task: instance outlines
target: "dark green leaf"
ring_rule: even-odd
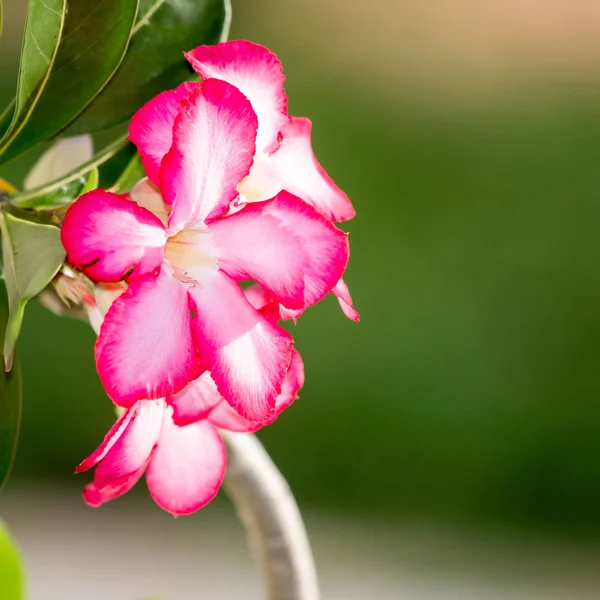
[[[0,597],[4,600],[21,600],[23,597],[24,580],[23,571],[20,558],[8,529],[4,523],[0,520]]]
[[[70,123],[94,98],[110,80],[124,57],[136,16],[138,0],[97,0],[93,2],[78,0],[68,0],[64,21],[64,27],[58,41],[58,50],[36,104],[27,116],[22,119],[17,95],[17,109],[20,125],[15,127],[15,120],[0,147],[0,162],[5,162],[53,136]],[[26,32],[26,41],[38,39],[47,27],[45,18],[28,19],[28,28]],[[60,13],[53,10],[54,19]],[[32,0],[36,5],[43,0]],[[47,4],[53,0],[44,0]]]
[[[0,139],[5,134],[9,127],[11,123],[13,117],[15,102],[14,98],[7,106],[4,110],[0,115]]]
[[[17,445],[21,416],[21,376],[18,362],[15,361],[14,369],[7,373],[2,362],[3,367],[0,373],[0,489],[10,473]],[[0,282],[0,331],[1,339],[4,339],[5,329],[9,313],[8,300],[4,284]],[[2,560],[0,551],[0,582],[4,581],[2,574]]]
[[[112,188],[115,184],[137,152],[136,148],[131,142],[122,147],[119,151],[103,164],[100,170],[99,187],[106,189]]]
[[[30,299],[41,292],[50,282],[59,270],[65,258],[65,252],[60,239],[60,230],[55,226],[27,221],[4,212],[0,217],[0,229],[2,233],[2,250],[4,273],[8,298],[9,314],[4,339],[3,352],[6,370],[10,370],[15,346],[21,327],[25,306]]]
[[[203,44],[213,44],[227,38],[230,18],[229,0],[141,0],[138,18],[128,52],[116,75],[89,107],[66,131],[68,135],[99,131],[127,120],[146,102],[162,91],[173,88],[190,77],[191,72],[182,52]]]
[[[56,208],[68,204],[80,195],[88,180],[88,175],[90,171],[110,161],[126,149],[133,149],[123,136],[96,154],[93,159],[55,181],[37,188],[16,194],[11,199],[12,204],[21,208],[47,209]],[[122,171],[122,165],[118,171]]]
[[[8,117],[13,117],[7,132],[0,142],[0,152],[13,139],[17,136],[27,121],[40,97],[50,73],[55,60],[61,35],[63,30],[66,5],[66,0],[30,0],[25,27],[21,55],[17,91],[14,102],[14,109],[7,109],[0,120],[0,124],[5,125]]]
[[[135,154],[129,163],[115,183],[114,187],[116,192],[124,193],[131,190],[135,185],[137,183],[146,176],[139,154]]]

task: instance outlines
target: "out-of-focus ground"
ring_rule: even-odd
[[[184,600],[259,600],[263,597],[260,577],[247,551],[243,531],[228,507],[211,506],[195,517],[176,519],[156,510],[149,501],[135,498],[93,512],[62,488],[39,488],[13,485],[1,502],[2,513],[21,546],[30,578],[28,597],[32,600],[129,600],[152,596]],[[390,527],[383,521],[325,517],[308,513],[307,526],[314,548],[324,600],[596,600],[600,583],[600,552],[494,529],[468,531],[413,522]]]
[[[352,255],[346,278],[363,319],[359,326],[344,320],[332,298],[306,312],[293,333],[305,361],[307,380],[300,400],[260,435],[307,513],[322,576],[324,599],[565,600],[600,597],[600,268],[600,3],[584,0],[319,1],[233,0],[233,38],[250,38],[271,47],[283,61],[291,112],[313,119],[313,141],[319,159],[354,201],[359,216],[349,225]],[[229,505],[219,501],[196,516],[175,521],[152,506],[144,491],[98,511],[86,508],[78,496],[87,476],[72,477],[73,467],[98,444],[114,416],[94,371],[91,330],[81,323],[60,320],[33,303],[27,310],[20,347],[25,386],[22,435],[14,475],[0,501],[0,511],[24,547],[32,599],[131,598],[160,594],[166,598],[259,599],[259,582]],[[5,0],[5,30],[0,47],[0,101],[12,95],[25,1]],[[31,155],[2,168],[0,175],[18,184],[33,159]]]

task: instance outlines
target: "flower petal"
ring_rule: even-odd
[[[150,212],[124,197],[99,189],[85,194],[73,203],[66,213],[61,232],[62,242],[67,252],[68,261],[95,281],[115,282],[131,276],[141,276],[154,270],[161,264],[166,240],[166,232],[160,220]]]
[[[146,479],[150,493],[158,505],[175,516],[190,514],[210,502],[216,495],[224,477],[226,465],[226,453],[223,440],[213,425],[205,420],[181,427],[175,424],[168,414],[163,421],[160,439],[151,459],[147,470]]]
[[[132,282],[126,292],[114,302],[106,315],[97,340],[95,352],[98,371],[107,393],[117,405],[128,407],[138,400],[160,398],[176,393],[200,374],[201,369],[190,331],[191,321],[186,288],[163,268],[157,275],[151,274]]]
[[[346,317],[353,321],[358,322],[361,320],[358,312],[354,308],[351,296],[348,288],[343,279],[340,279],[336,285],[332,290],[332,292],[337,298],[341,308]]]
[[[100,446],[89,456],[80,463],[76,468],[75,473],[80,473],[88,470],[98,464],[106,455],[121,437],[128,426],[135,412],[133,409],[129,409],[113,424],[104,438]]]
[[[256,283],[244,289],[244,293],[247,299],[253,307],[272,323],[277,324],[280,318],[280,305],[271,293],[261,285]]]
[[[173,420],[178,425],[183,426],[199,420],[203,419],[214,409],[216,405],[224,401],[208,371],[206,371],[199,378],[192,382],[177,394],[167,397],[167,403],[173,407]]]
[[[130,198],[140,206],[148,210],[158,217],[161,222],[166,226],[168,222],[168,214],[171,208],[165,204],[159,189],[156,185],[151,182],[148,178],[144,178],[134,186],[130,193]]]
[[[319,301],[331,290],[343,274],[349,255],[347,234],[338,229],[326,218],[298,198],[282,190],[273,200],[259,203],[250,203],[239,212],[214,222],[210,225],[211,241],[220,268],[235,279],[253,279],[267,288],[285,306],[292,309],[302,309]]]
[[[237,87],[250,101],[258,117],[258,132],[256,145],[258,153],[271,152],[277,147],[277,139],[280,129],[287,120],[287,99],[282,85],[285,79],[280,62],[275,55],[263,46],[242,40],[221,43],[214,46],[201,46],[185,54],[195,71],[205,78],[221,79]]]
[[[149,179],[158,186],[159,183],[159,174],[161,162],[171,147],[173,139],[173,126],[176,118],[179,113],[179,104],[199,83],[185,82],[173,90],[168,90],[157,95],[138,110],[133,116],[129,126],[129,139],[137,146],[144,168]]]
[[[203,363],[210,372],[222,396],[243,416],[252,420],[264,420],[272,415],[277,397],[290,362],[293,342],[289,334],[263,317],[248,302],[239,286],[225,275],[215,270],[211,278],[204,278],[202,285],[190,288],[189,292],[196,314],[192,324],[194,339]]]
[[[131,489],[144,473],[152,452],[159,438],[163,420],[165,404],[163,400],[158,401],[142,401],[129,411],[132,415],[127,426],[117,441],[108,451],[96,468],[93,483],[87,486],[84,491],[84,498],[87,503],[93,506],[97,506],[109,500],[116,498]]]
[[[178,229],[185,225],[220,216],[228,212],[230,202],[238,196],[237,185],[249,172],[254,157],[257,123],[256,116],[248,100],[238,89],[221,80],[207,79],[197,86],[180,105],[180,112],[175,121],[173,132],[173,146],[163,160],[160,176],[161,188],[165,202],[173,207],[168,221],[171,229]]]
[[[278,149],[269,159],[271,171],[275,173],[279,180],[281,188],[299,197],[310,204],[330,219],[336,221],[349,220],[355,216],[355,211],[347,196],[332,180],[314,156],[311,143],[311,120],[304,118],[291,118],[283,127],[281,131],[282,136],[281,143]]]
[[[290,365],[282,386],[282,391],[276,400],[274,413],[268,418],[262,421],[251,421],[246,419],[234,410],[230,405],[223,401],[216,406],[206,418],[216,426],[222,429],[239,432],[253,432],[273,422],[282,411],[291,405],[298,396],[298,392],[302,387],[304,383],[304,367],[299,354],[294,350],[292,354],[292,359]]]

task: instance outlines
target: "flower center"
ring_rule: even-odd
[[[217,263],[216,259],[213,255],[208,231],[204,231],[191,229],[185,229],[168,238],[165,248],[164,258],[170,262],[177,272],[181,275],[185,275],[199,281],[202,271],[208,268],[212,269],[217,267]]]

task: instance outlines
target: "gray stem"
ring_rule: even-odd
[[[314,561],[304,524],[296,502],[286,481],[256,436],[222,431],[228,454],[227,474],[224,485],[234,504],[239,517],[246,530],[250,546],[262,570],[268,600],[319,600],[319,592]]]

